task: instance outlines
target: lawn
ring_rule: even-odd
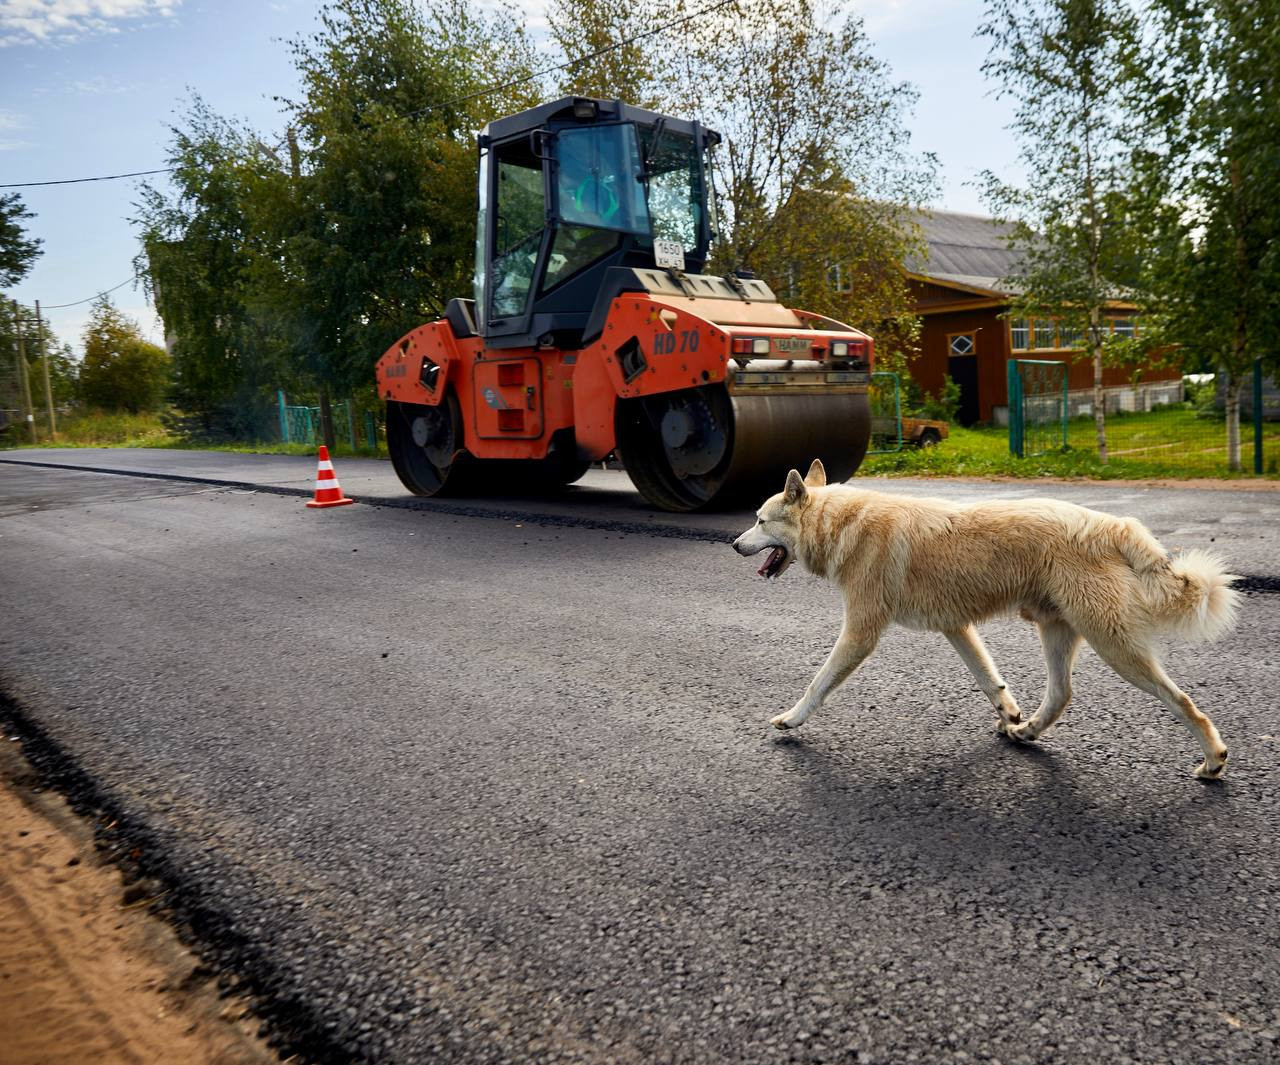
[[[910,447],[898,452],[868,456],[860,472],[873,475],[1068,477],[1111,479],[1150,479],[1222,478],[1253,476],[1253,425],[1241,425],[1241,458],[1246,472],[1234,475],[1227,470],[1226,426],[1222,419],[1198,417],[1195,411],[1180,405],[1145,413],[1118,413],[1107,416],[1106,427],[1110,460],[1105,466],[1098,461],[1095,448],[1096,430],[1091,416],[1068,421],[1067,446],[1063,448],[1060,423],[1050,432],[1027,433],[1028,453],[1040,446],[1044,453],[1018,458],[1009,453],[1007,428],[952,428],[949,438],[936,448],[919,451]],[[1264,423],[1264,477],[1278,478],[1277,460],[1280,455],[1280,422]]]

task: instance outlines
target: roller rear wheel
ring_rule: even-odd
[[[478,460],[464,449],[464,429],[458,400],[451,391],[437,407],[388,401],[387,420],[388,448],[395,472],[409,491],[422,497],[494,494],[529,495],[551,493],[582,478],[590,464],[577,458],[570,439],[562,442],[543,460]]]
[[[436,407],[388,401],[386,428],[388,448],[393,467],[405,487],[413,494],[426,497],[455,495],[470,488],[469,468],[475,462],[463,449],[463,426],[457,397],[450,391]]]

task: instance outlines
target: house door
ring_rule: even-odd
[[[957,418],[961,425],[967,427],[977,422],[980,417],[978,390],[978,369],[974,334],[965,333],[948,336],[948,374],[960,389],[960,401]]]

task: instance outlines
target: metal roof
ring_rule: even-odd
[[[1021,290],[1001,279],[1018,274],[1025,255],[1025,251],[1009,249],[1005,238],[1013,231],[1013,225],[978,215],[936,210],[916,213],[910,219],[921,227],[928,251],[927,257],[911,256],[906,263],[907,270],[943,284],[952,283],[1002,294],[1016,294]]]

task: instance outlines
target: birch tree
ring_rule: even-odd
[[[1093,366],[1093,405],[1099,461],[1107,462],[1103,376],[1107,301],[1118,294],[1113,277],[1131,262],[1136,237],[1127,203],[1129,184],[1126,164],[1133,123],[1131,104],[1139,55],[1139,21],[1123,0],[990,0],[978,35],[991,43],[983,71],[996,81],[998,95],[1011,97],[1017,104],[1012,128],[1019,140],[1019,158],[1027,174],[1025,188],[1008,185],[989,172],[983,175],[987,201],[996,215],[1015,223],[1012,243],[1026,253],[1019,276],[1008,279],[1022,290],[1013,313],[1057,317],[1084,334]]]
[[[1152,66],[1160,78],[1144,109],[1146,142],[1134,155],[1134,169],[1147,196],[1147,217],[1152,239],[1144,286],[1152,295],[1167,341],[1179,345],[1198,368],[1217,370],[1224,382],[1229,469],[1240,470],[1240,396],[1255,360],[1280,366],[1280,14],[1276,4],[1226,0],[1154,0],[1151,11]]]

